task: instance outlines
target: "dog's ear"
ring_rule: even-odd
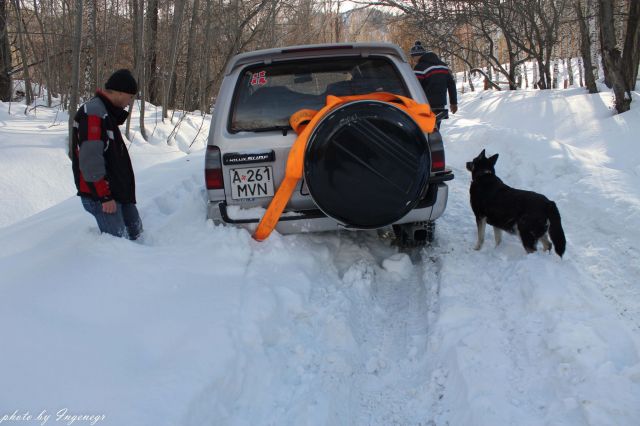
[[[496,154],[488,158],[488,159],[493,167],[496,163],[498,159],[499,155],[500,154]]]
[[[479,155],[480,158],[486,158],[485,149],[483,149],[481,153]]]

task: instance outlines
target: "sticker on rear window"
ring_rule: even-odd
[[[261,86],[267,84],[266,71],[259,71],[261,72],[254,73],[252,74],[251,83],[250,81],[251,86],[257,86],[255,85]]]

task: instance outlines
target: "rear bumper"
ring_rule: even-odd
[[[281,218],[275,230],[282,234],[329,231],[343,229],[355,230],[344,225],[325,215],[322,211],[317,209],[293,212],[286,212]],[[434,221],[442,215],[446,207],[448,196],[448,186],[442,182],[432,185],[424,200],[420,202],[418,206],[394,224],[428,221]],[[207,218],[212,220],[217,224],[226,224],[244,228],[252,232],[256,229],[261,217],[246,217],[246,215],[235,215],[228,209],[225,201],[210,201],[208,205]]]

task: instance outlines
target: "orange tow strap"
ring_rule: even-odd
[[[366,95],[348,96],[340,97],[329,95],[326,100],[326,105],[320,111],[305,109],[298,111],[289,118],[291,126],[298,136],[289,153],[285,172],[285,176],[254,233],[253,238],[258,241],[263,241],[268,237],[276,226],[284,209],[303,174],[304,155],[309,137],[311,133],[320,120],[336,107],[349,102],[360,100],[374,100],[392,103],[409,114],[419,126],[423,132],[429,133],[433,131],[436,121],[435,117],[428,104],[420,104],[409,98],[385,92],[375,92]]]

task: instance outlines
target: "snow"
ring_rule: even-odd
[[[51,416],[47,424],[68,424],[62,415],[95,416],[90,420],[77,417],[73,424],[140,425],[585,425],[636,425],[640,416],[640,259],[640,152],[637,147],[640,118],[637,92],[630,112],[613,115],[611,93],[588,95],[580,88],[564,90],[466,93],[460,96],[460,111],[443,124],[448,164],[454,172],[446,213],[437,223],[435,246],[405,253],[373,232],[338,232],[281,236],[276,233],[263,243],[254,242],[246,231],[207,223],[203,175],[204,147],[209,117],[187,114],[171,144],[165,143],[178,119],[161,123],[153,106],[148,105],[147,131],[155,130],[149,144],[140,139],[135,111],[130,149],[137,179],[138,205],[145,228],[143,241],[133,242],[99,234],[94,219],[84,212],[76,196],[66,149],[66,115],[43,106],[25,116],[23,108],[0,103],[0,360],[0,424],[43,424],[42,414]],[[558,204],[568,242],[564,258],[540,252],[527,256],[516,236],[504,235],[502,245],[493,248],[490,229],[483,249],[475,252],[476,225],[467,199],[470,177],[464,165],[486,147],[487,154],[500,153],[496,173],[511,186],[542,192]]]

